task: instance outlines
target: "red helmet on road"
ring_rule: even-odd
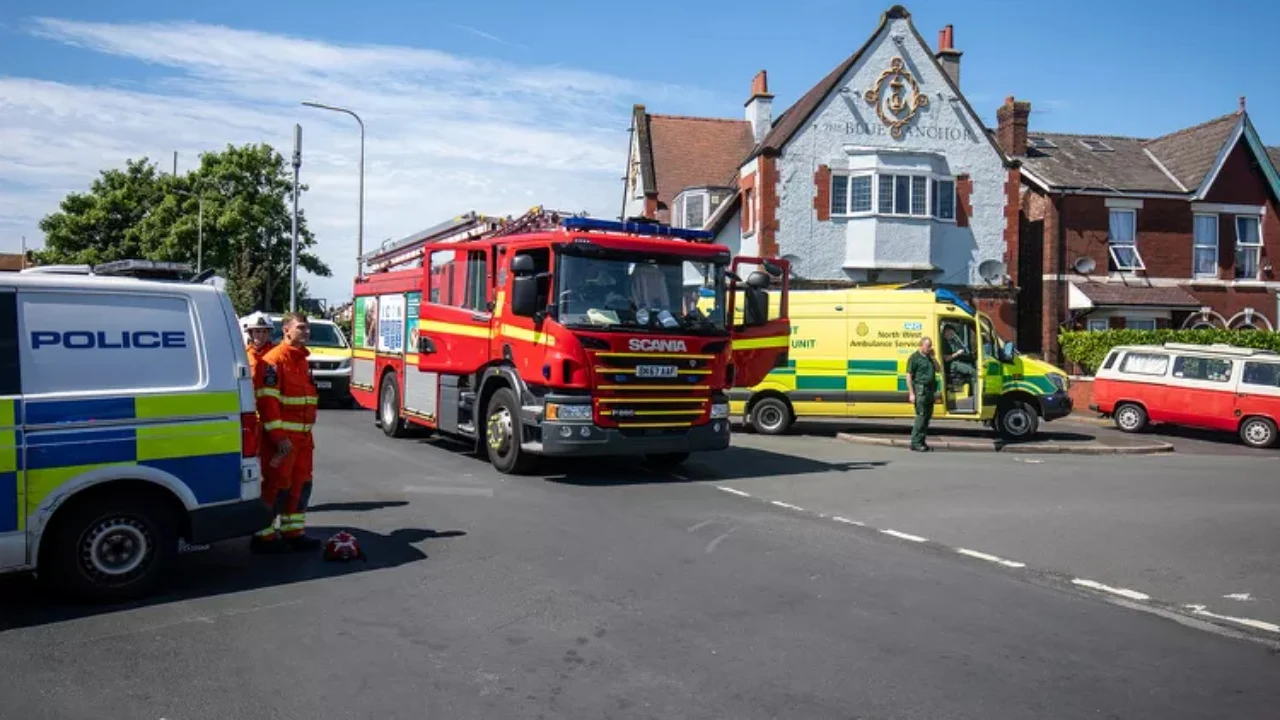
[[[331,537],[326,543],[324,551],[324,559],[332,561],[348,561],[356,559],[365,559],[364,555],[355,536],[343,530]]]

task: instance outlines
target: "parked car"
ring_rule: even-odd
[[[354,403],[350,390],[352,347],[338,325],[331,321],[313,317],[308,319],[311,332],[308,344],[310,368],[321,400],[334,402],[350,408]],[[277,344],[283,339],[282,314],[267,314],[273,325],[271,340]],[[239,319],[243,328],[247,316]]]
[[[1155,422],[1236,433],[1247,446],[1258,448],[1274,447],[1280,437],[1276,427],[1280,421],[1280,354],[1266,350],[1236,347],[1224,344],[1200,345],[1168,343],[1158,346],[1123,346],[1112,349],[1095,377],[1091,409],[1112,417],[1117,427],[1124,432],[1139,432]]]

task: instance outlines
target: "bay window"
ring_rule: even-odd
[[[1235,216],[1236,232],[1235,275],[1236,279],[1257,279],[1259,275],[1259,270],[1262,246],[1262,242],[1260,234],[1260,218],[1255,216]]]
[[[1111,262],[1111,272],[1129,272],[1146,269],[1138,249],[1136,238],[1136,211],[1131,209],[1110,209],[1109,214],[1109,251]]]
[[[930,174],[898,174],[862,172],[858,173],[832,173],[830,184],[830,216],[885,215],[924,218],[951,221],[955,219],[955,183],[953,179],[936,177]]]
[[[1218,216],[1207,214],[1195,214],[1193,227],[1194,239],[1193,276],[1197,278],[1212,278],[1217,276],[1218,252]]]

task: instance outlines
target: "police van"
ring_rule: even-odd
[[[196,545],[250,535],[270,523],[270,510],[259,500],[261,470],[256,456],[258,431],[251,377],[235,311],[225,291],[209,285],[99,275],[86,266],[62,266],[0,274],[0,573],[33,570],[65,592],[90,599],[114,600],[141,595],[153,587],[162,568],[178,552],[180,539]]]

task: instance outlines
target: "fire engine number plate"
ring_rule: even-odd
[[[327,389],[331,388],[331,382],[327,381],[316,381],[315,384],[318,389]]]
[[[673,365],[638,365],[636,368],[636,376],[639,378],[668,378],[677,376],[677,367]]]

